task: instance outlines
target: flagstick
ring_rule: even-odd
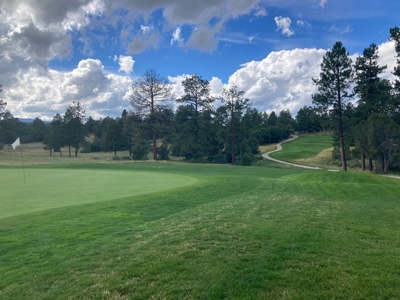
[[[23,160],[22,151],[22,147],[20,144],[20,148],[21,158],[22,164],[24,179],[24,184],[26,184],[26,181],[25,174]]]

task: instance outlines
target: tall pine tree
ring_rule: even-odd
[[[340,41],[335,43],[332,49],[325,54],[321,67],[320,77],[312,80],[318,88],[318,92],[312,96],[314,104],[326,111],[330,111],[332,117],[336,125],[339,137],[341,155],[342,167],[343,171],[347,171],[344,139],[343,130],[343,109],[348,99],[352,97],[351,90],[352,68],[352,62],[347,51]]]
[[[144,118],[148,116],[149,120],[148,124],[150,129],[153,149],[153,159],[157,161],[157,146],[156,142],[160,124],[158,120],[157,114],[161,111],[168,105],[167,102],[172,96],[172,88],[167,79],[164,78],[153,69],[149,69],[145,73],[143,77],[138,79],[133,82],[131,94],[131,104],[137,114]]]
[[[382,80],[379,75],[383,73],[387,66],[379,66],[378,46],[373,43],[367,48],[363,50],[363,55],[357,58],[354,67],[354,76],[356,84],[354,90],[358,96],[357,117],[360,119],[357,125],[359,127],[364,127],[373,113],[380,113],[384,111],[387,103],[390,99],[390,86],[387,81]],[[363,139],[365,138],[364,130],[355,130],[356,144],[360,146],[362,170],[365,170],[365,158],[366,153],[370,153],[369,149],[364,147]],[[372,172],[372,159],[371,154],[369,154],[369,168]]]

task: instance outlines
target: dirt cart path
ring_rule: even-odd
[[[282,144],[293,140],[299,137],[296,135],[292,135],[291,138],[288,139],[282,142],[276,144],[276,149],[272,151],[267,152],[262,154],[262,156],[266,159],[276,162],[292,166],[306,169],[321,170],[323,169],[318,167],[314,167],[303,165],[297,164],[284,161],[275,159],[269,156],[269,154],[283,150],[282,149]]]

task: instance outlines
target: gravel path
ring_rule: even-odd
[[[280,160],[275,159],[269,156],[269,154],[283,150],[282,149],[282,144],[293,140],[299,137],[296,135],[292,135],[290,139],[285,140],[280,143],[276,144],[276,149],[262,154],[262,156],[266,159],[276,162],[292,166],[306,169],[321,170],[323,169],[318,167],[313,167],[304,165],[296,164]],[[394,175],[381,175],[383,176],[393,178],[400,179],[400,176]],[[333,172],[340,172],[340,170],[334,169],[328,169],[328,171]]]
[[[276,148],[277,147],[275,150],[264,153],[262,155],[264,158],[275,162],[281,163],[292,166],[307,169],[320,170],[323,168],[307,166],[298,164],[296,164],[280,160],[275,159],[269,156],[269,154],[283,150],[282,149],[282,144],[293,140],[299,137],[296,135],[292,135],[292,137],[280,143],[276,144]]]

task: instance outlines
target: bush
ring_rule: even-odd
[[[132,150],[132,159],[135,160],[147,160],[147,147],[144,147],[140,144],[138,144],[134,146]]]
[[[240,160],[240,165],[245,166],[251,166],[252,164],[252,157],[249,153],[245,153],[244,156],[243,154]]]
[[[100,152],[102,151],[101,146],[101,140],[95,137],[93,141],[90,145],[90,152]]]
[[[208,159],[210,163],[219,164],[226,164],[228,163],[227,156],[224,154],[218,154],[213,156],[212,156]]]
[[[353,159],[349,161],[347,161],[347,167],[352,168],[360,168],[361,166],[361,161],[357,159]]]
[[[91,152],[90,147],[91,149],[90,144],[89,142],[85,140],[82,144],[81,149],[79,152],[82,153],[89,153]]]
[[[161,160],[169,160],[169,151],[168,147],[164,144],[162,144],[157,150],[158,155]]]
[[[190,162],[195,163],[203,163],[203,158],[201,154],[197,153],[195,154],[194,154],[190,160]]]
[[[186,161],[190,161],[192,159],[193,155],[192,153],[185,153],[184,156],[184,160]]]
[[[332,151],[332,158],[335,159],[341,159],[341,152],[339,148],[338,147],[334,147],[334,149]]]
[[[1,142],[5,143],[6,144],[11,144],[16,140],[18,136],[17,135],[14,131],[7,129],[5,130],[0,131],[0,138]],[[21,137],[21,143],[23,142]]]
[[[333,159],[337,159],[341,160],[341,151],[339,147],[334,147],[333,151],[332,152],[332,157]],[[345,154],[347,159],[345,160],[347,160],[351,157],[351,153],[349,148],[347,146],[345,149]]]
[[[80,151],[80,153],[86,153],[99,152],[103,151],[101,149],[101,144],[100,146],[101,141],[97,138],[94,138],[93,142],[88,141],[86,140],[82,143],[82,147]]]

